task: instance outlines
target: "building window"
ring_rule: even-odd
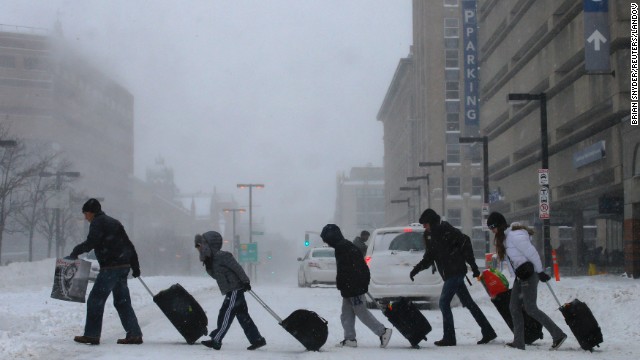
[[[452,131],[459,132],[460,130],[459,117],[459,113],[447,113],[446,116],[447,131]]]
[[[14,56],[4,55],[0,55],[0,67],[10,68],[14,68],[16,67],[15,58]]]
[[[461,227],[461,209],[447,209],[447,222],[449,222],[452,226],[457,227]]]
[[[459,49],[459,38],[445,38],[444,41],[444,45],[445,49]]]
[[[473,177],[472,180],[471,196],[480,196],[482,195],[483,185],[483,181],[481,178],[477,177]]]
[[[449,100],[445,101],[445,109],[446,113],[459,113],[460,111],[460,103],[459,99],[455,100]]]
[[[459,64],[459,50],[457,49],[446,49],[445,52],[445,68],[454,68],[458,69],[460,67]]]
[[[445,18],[444,21],[444,38],[459,38],[459,19],[457,18]]]
[[[458,142],[459,136],[460,136],[459,132],[446,132],[447,156],[447,164],[460,164],[461,162],[460,146]]]
[[[445,84],[445,98],[448,100],[455,100],[460,98],[459,95],[459,82],[457,81],[446,81]]]
[[[443,0],[443,3],[444,7],[458,7],[458,0]]]
[[[483,149],[481,145],[481,144],[476,143],[468,147],[468,151],[470,152],[469,156],[471,160],[471,163],[475,165],[480,165],[482,162],[482,153]]]
[[[472,226],[482,228],[482,214],[481,209],[479,209],[475,208],[477,209],[472,209]]]
[[[447,196],[460,196],[461,192],[460,185],[460,177],[447,177]]]

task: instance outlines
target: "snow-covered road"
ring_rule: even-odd
[[[638,310],[640,306],[640,282],[616,276],[565,278],[553,285],[561,301],[568,301],[576,297],[586,302],[592,309],[602,328],[605,341],[593,354],[583,352],[572,334],[559,351],[548,351],[551,341],[548,334],[524,352],[503,347],[505,343],[512,340],[512,334],[478,283],[469,289],[498,333],[498,339],[491,344],[479,346],[474,343],[480,338],[480,330],[467,310],[460,307],[454,308],[458,346],[449,348],[437,348],[432,343],[443,335],[440,310],[423,310],[434,328],[420,350],[410,349],[407,341],[396,330],[387,349],[379,349],[377,337],[361,324],[357,324],[358,348],[336,348],[334,344],[343,338],[339,316],[341,301],[338,291],[333,287],[297,288],[294,278],[283,284],[256,284],[253,289],[283,318],[298,308],[312,309],[327,319],[329,324],[329,339],[320,352],[308,352],[267,313],[254,299],[247,295],[249,309],[258,327],[267,340],[268,345],[254,352],[247,351],[248,342],[238,324],[234,323],[224,340],[222,350],[218,352],[200,345],[188,345],[153,302],[151,297],[137,280],[129,280],[132,300],[144,334],[144,345],[116,345],[116,339],[125,335],[111,302],[106,306],[101,346],[80,345],[72,341],[73,335],[82,335],[86,305],[50,299],[54,262],[50,259],[29,264],[17,263],[0,268],[0,359],[159,359],[210,359],[214,357],[224,359],[366,359],[451,359],[495,360],[514,356],[521,360],[546,358],[544,359],[635,359],[640,352],[640,334]],[[210,331],[223,298],[212,279],[206,276],[196,277],[163,276],[144,278],[152,291],[157,292],[179,282],[197,299],[208,314]],[[539,287],[539,306],[553,318],[567,334],[571,334],[546,286]],[[389,327],[388,322],[377,309],[374,314]]]

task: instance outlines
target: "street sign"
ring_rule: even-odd
[[[550,205],[549,188],[546,186],[542,186],[539,190],[539,218],[542,219],[549,219],[550,217]]]
[[[482,206],[482,215],[489,215],[489,204],[485,203]]]
[[[258,256],[257,243],[245,243],[240,245],[238,255],[239,259],[238,259],[240,263],[254,263],[258,262]]]
[[[584,20],[584,36],[585,58],[585,70],[588,72],[610,72],[610,35],[608,17],[608,0],[583,0]]]
[[[549,170],[547,169],[538,169],[538,179],[539,185],[549,185]]]
[[[264,235],[264,232],[262,231],[252,231],[251,234],[254,235]]]

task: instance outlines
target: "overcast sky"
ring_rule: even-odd
[[[219,192],[232,194],[242,206],[248,206],[248,190],[235,189],[237,183],[265,183],[265,189],[253,191],[254,223],[264,220],[268,232],[280,232],[288,238],[302,237],[305,230],[320,231],[323,225],[333,220],[335,205],[336,175],[355,166],[382,166],[383,146],[382,124],[375,119],[400,58],[407,56],[411,42],[411,0],[101,0],[0,0],[0,24],[52,28],[57,17],[61,22],[65,38],[93,63],[128,89],[135,99],[135,175],[143,179],[147,168],[160,156],[175,172],[176,185],[183,192]]]

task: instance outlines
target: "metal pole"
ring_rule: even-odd
[[[445,184],[445,174],[444,160],[441,161],[442,179],[442,193],[441,191],[442,197],[442,212],[441,216],[445,216],[446,218],[445,209],[446,187]]]
[[[484,204],[489,204],[489,177],[488,162],[489,158],[488,153],[488,139],[487,135],[482,137],[483,145],[483,192],[484,190],[483,198]],[[489,232],[485,231],[485,253],[490,253],[490,237]]]
[[[232,211],[233,215],[233,247],[234,255],[237,260],[238,257],[238,250],[236,247],[236,211],[235,209]]]
[[[428,201],[428,208],[432,207],[431,206],[431,200],[430,179],[429,174],[427,174],[427,179]]]
[[[55,232],[56,242],[56,256],[57,258],[61,257],[62,251],[60,241],[61,243],[60,236],[60,205],[59,201],[60,195],[59,193],[61,188],[61,174],[56,172],[56,195],[58,202],[55,209],[55,224],[56,228]]]
[[[548,137],[547,122],[546,95],[544,92],[539,94],[540,109],[541,131],[542,162],[542,169],[549,169]],[[550,222],[549,218],[543,219],[543,237],[544,259],[545,267],[551,265],[551,253],[550,230]],[[549,189],[549,185],[544,185],[548,191]]]

